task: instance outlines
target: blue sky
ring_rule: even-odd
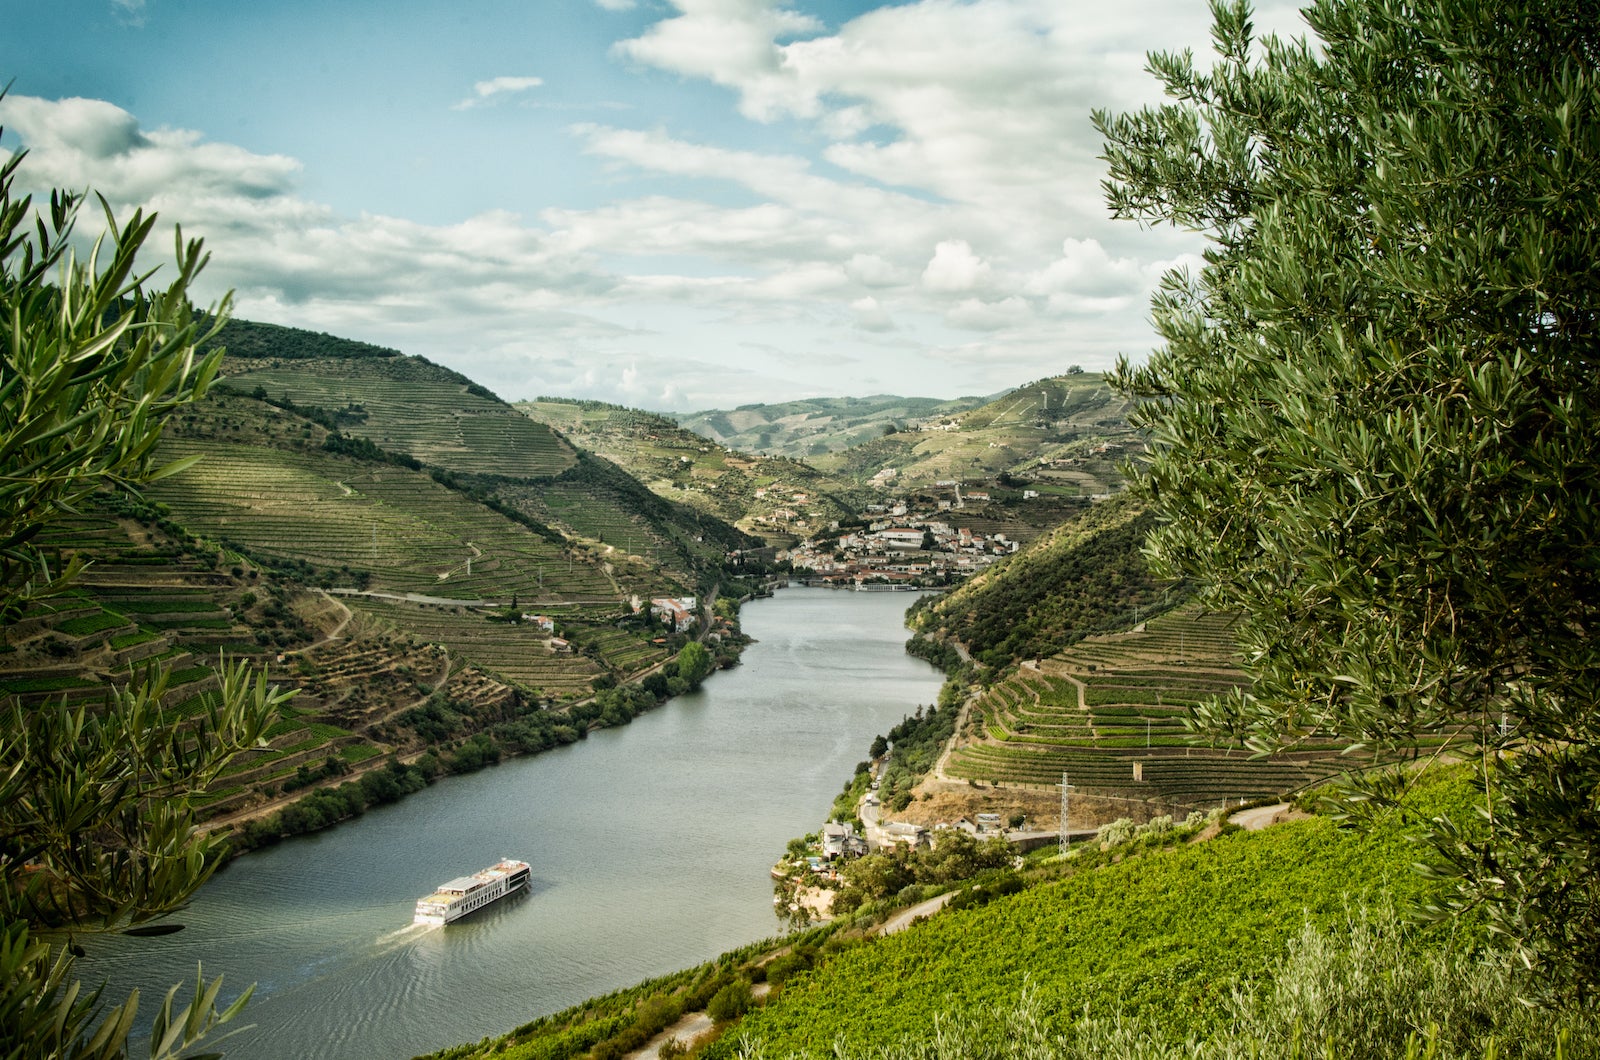
[[[432,0],[57,0],[13,6],[0,39],[2,150],[28,149],[25,184],[96,189],[123,212],[143,205],[208,241],[207,298],[232,288],[238,315],[385,343],[457,368],[512,400],[549,393],[680,411],[820,395],[989,393],[1079,365],[1094,370],[1149,351],[1148,294],[1164,269],[1193,260],[1194,237],[1106,219],[1089,110],[1155,102],[1145,51],[1207,46],[1207,12],[1201,0],[925,0],[896,4],[840,0],[492,0],[453,5]],[[1291,7],[1263,7],[1257,25],[1297,33]]]

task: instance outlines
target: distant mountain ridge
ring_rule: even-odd
[[[728,410],[708,410],[675,417],[680,426],[734,449],[752,453],[808,458],[862,444],[885,433],[889,429],[899,429],[932,418],[952,415],[981,405],[991,399],[977,396],[945,399],[876,395],[867,397],[813,398],[771,404],[755,403]]]
[[[860,482],[891,477],[898,488],[924,487],[943,481],[976,482],[1012,477],[1042,481],[1052,490],[1087,496],[1109,494],[1121,488],[1120,463],[1143,448],[1143,440],[1126,420],[1131,402],[1115,392],[1100,373],[1071,372],[1022,385],[974,408],[945,415],[921,425],[884,434],[858,446],[814,458],[817,468]]]
[[[867,505],[881,499],[880,491],[828,475],[800,460],[739,452],[683,427],[667,416],[600,402],[544,398],[515,405],[520,412],[559,431],[560,435],[618,464],[662,498],[711,514],[780,547],[838,522],[851,519]]]

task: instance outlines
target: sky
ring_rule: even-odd
[[[1190,48],[1209,63],[1209,13],[1203,0],[455,0],[9,0],[0,39],[1,152],[27,151],[19,182],[25,190],[94,189],[121,215],[141,207],[205,240],[212,257],[198,288],[205,302],[232,290],[235,315],[385,344],[457,369],[512,401],[544,395],[597,399],[661,411],[690,411],[817,396],[990,394],[1078,366],[1094,372],[1151,351],[1148,297],[1165,270],[1198,264],[1199,236],[1108,218],[1091,110],[1125,111],[1161,101],[1145,53]],[[1303,31],[1292,5],[1257,4],[1257,27],[1289,34]],[[148,265],[171,261],[169,233]]]

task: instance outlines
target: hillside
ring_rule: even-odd
[[[399,356],[313,356],[306,352],[284,357],[267,352],[272,344],[252,331],[251,356],[238,355],[231,346],[223,364],[224,386],[231,392],[322,411],[334,417],[340,430],[370,440],[382,448],[411,456],[428,465],[459,473],[529,478],[553,476],[573,466],[577,458],[572,447],[465,377],[420,358]]]
[[[1043,850],[1016,871],[991,870],[978,878],[911,886],[843,921],[741,949],[720,959],[533,1020],[503,1037],[441,1051],[429,1060],[543,1060],[634,1055],[789,1058],[868,1057],[932,1060],[1064,1060],[1308,1055],[1302,1043],[1334,1041],[1337,1056],[1529,1057],[1561,1056],[1600,1057],[1600,1029],[1591,1011],[1537,1011],[1515,1003],[1521,981],[1514,970],[1485,951],[1485,931],[1471,918],[1423,930],[1402,928],[1394,908],[1407,900],[1425,900],[1439,884],[1416,872],[1412,819],[1390,814],[1370,834],[1341,829],[1322,817],[1251,832],[1183,824],[1081,846],[1065,861]],[[1472,820],[1470,780],[1459,770],[1421,785],[1410,802],[1415,815]],[[906,905],[951,890],[955,900],[923,921],[905,915]],[[1408,1053],[1407,1036],[1431,1049]]]
[[[1258,759],[1240,744],[1196,745],[1184,723],[1191,706],[1246,684],[1226,616],[1206,615],[1188,605],[1140,624],[1129,632],[1092,636],[1061,652],[1024,665],[977,694],[965,712],[939,768],[924,777],[895,819],[931,825],[979,812],[1026,813],[1039,829],[1059,828],[1060,786],[1064,776],[1073,786],[1071,828],[1095,827],[1125,815],[1141,821],[1163,814],[1185,815],[1240,801],[1291,795],[1334,775],[1371,765],[1370,756],[1342,754],[1344,743],[1325,739],[1307,741],[1293,751]]]
[[[1032,382],[973,409],[946,414],[839,451],[813,458],[818,468],[858,482],[888,478],[896,489],[927,487],[942,481],[987,482],[1007,478],[1023,479],[1043,495],[1078,497],[1109,493],[1121,487],[1117,464],[1143,447],[1126,422],[1127,401],[1114,393],[1100,373],[1075,373]]]
[[[1095,506],[1061,524],[1017,554],[978,575],[951,593],[932,600],[914,616],[915,628],[924,634],[961,643],[976,659],[999,670],[1026,658],[1050,655],[1091,634],[1129,628],[1144,613],[1170,605],[1175,590],[1151,576],[1139,549],[1152,522],[1130,499],[1120,497]]]
[[[741,453],[687,429],[665,416],[598,402],[543,399],[514,406],[535,421],[557,429],[561,436],[616,463],[659,496],[709,514],[782,547],[839,521],[851,519],[868,504],[882,498],[878,491],[827,476],[802,461]]]
[[[343,435],[368,441],[382,450],[411,457],[451,486],[598,547],[608,556],[620,549],[627,567],[641,568],[625,581],[652,580],[642,568],[659,567],[669,580],[706,589],[727,552],[758,543],[728,526],[716,513],[653,497],[624,471],[589,457],[543,423],[532,420],[466,377],[422,359],[300,330],[232,320],[222,336],[230,343],[222,389],[308,418]],[[240,436],[238,430],[223,429],[229,441]],[[276,353],[281,342],[288,355]]]
[[[642,605],[653,597],[706,595],[725,579],[725,553],[756,542],[714,516],[663,500],[606,460],[574,447],[457,374],[389,350],[308,332],[236,322],[224,334],[255,356],[226,359],[227,380],[168,422],[157,459],[197,458],[193,467],[148,486],[143,499],[103,494],[94,510],[56,525],[48,540],[52,555],[90,562],[74,594],[41,606],[10,627],[0,651],[0,694],[30,703],[60,697],[91,704],[147,664],[171,671],[163,704],[184,716],[201,712],[222,655],[253,662],[276,683],[299,691],[290,713],[268,732],[271,747],[243,755],[209,791],[209,811],[222,817],[305,797],[322,804],[283,825],[291,831],[312,827],[423,785],[436,773],[473,770],[507,753],[533,751],[579,739],[591,725],[622,723],[674,690],[657,670],[693,632],[730,660],[738,639],[727,613],[687,632],[668,632]],[[331,802],[316,788],[359,778],[359,793]]]
[[[857,446],[883,435],[889,429],[898,430],[979,407],[987,398],[967,397],[948,400],[878,395],[859,398],[813,398],[773,404],[752,404],[729,410],[709,410],[676,417],[680,426],[730,448],[744,452],[809,459],[830,452]]]

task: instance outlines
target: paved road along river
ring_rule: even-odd
[[[234,989],[257,983],[246,1021],[256,1026],[223,1046],[237,1060],[359,1060],[401,1058],[500,1032],[586,998],[704,960],[744,943],[779,933],[767,872],[789,838],[815,828],[875,736],[936,695],[941,676],[903,651],[908,594],[791,589],[744,607],[743,628],[756,639],[738,668],[713,675],[701,691],[570,747],[450,780],[338,828],[242,858],[217,876],[178,917],[187,929],[158,939],[87,939],[86,979],[110,978],[112,996],[139,985],[147,1017],[168,985],[193,976],[197,959]],[[526,858],[533,866],[532,890],[443,929],[410,927],[414,900],[440,883],[504,857]]]

